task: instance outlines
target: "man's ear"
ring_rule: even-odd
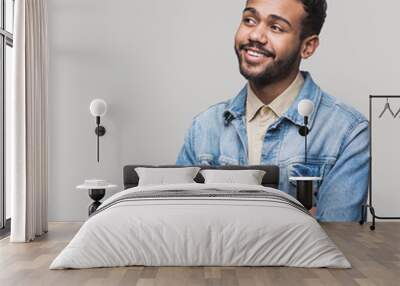
[[[302,46],[301,49],[301,58],[303,59],[307,59],[312,56],[315,52],[319,45],[319,37],[316,35],[312,35],[303,40]]]

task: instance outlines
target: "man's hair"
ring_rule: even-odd
[[[307,14],[302,23],[302,30],[300,36],[302,40],[312,35],[319,35],[326,18],[327,4],[326,0],[298,0],[302,2],[304,9]]]

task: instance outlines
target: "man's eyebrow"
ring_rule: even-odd
[[[257,15],[259,14],[257,10],[254,8],[250,7],[246,7],[243,11],[243,13],[247,12],[247,11]]]
[[[274,14],[272,14],[267,17],[273,19],[271,20],[276,20],[285,22],[291,29],[292,27],[291,23],[288,20],[281,16]],[[243,11],[243,13],[248,12],[250,12],[256,15],[256,16],[260,16],[259,12],[256,9],[252,7],[246,7]]]
[[[291,29],[292,27],[292,26],[290,22],[286,19],[280,16],[275,14],[272,14],[268,16],[268,18],[272,18],[271,19],[285,22]]]

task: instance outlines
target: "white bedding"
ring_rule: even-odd
[[[104,209],[87,220],[72,240],[50,265],[50,269],[103,267],[135,265],[158,266],[278,266],[351,268],[350,264],[313,217],[290,205],[256,198],[238,198],[232,197],[220,198],[206,197],[158,198],[122,201],[115,204],[110,204],[115,200],[132,192],[175,190],[193,190],[216,189],[221,191],[258,190],[266,191],[296,201],[295,199],[278,190],[261,186],[232,184],[192,184],[163,185],[135,187],[116,194],[105,201],[100,207]]]

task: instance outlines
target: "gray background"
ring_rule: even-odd
[[[55,221],[81,221],[87,217],[87,207],[90,202],[86,191],[78,191],[74,187],[89,178],[103,178],[122,186],[122,167],[126,164],[167,164],[174,163],[192,117],[215,103],[235,96],[245,82],[238,71],[238,65],[233,49],[233,37],[240,21],[245,0],[205,0],[199,1],[165,0],[132,1],[128,0],[50,0],[48,4],[50,61],[49,114],[50,153],[49,196],[49,219]],[[329,1],[328,17],[321,36],[321,45],[315,55],[303,64],[302,69],[310,71],[314,79],[323,89],[368,115],[368,94],[400,94],[399,79],[400,49],[398,12],[400,8],[400,1],[336,0]],[[398,175],[398,134],[400,119],[386,119],[379,120],[376,135],[377,157],[374,190],[379,215],[395,215],[400,201],[400,191],[396,182]],[[102,122],[108,132],[101,140],[101,163],[96,162],[95,119],[89,114],[89,102],[95,98],[103,98],[109,103],[109,110]],[[378,100],[376,112],[382,110],[384,102]],[[400,100],[392,103],[397,111],[400,106]]]

